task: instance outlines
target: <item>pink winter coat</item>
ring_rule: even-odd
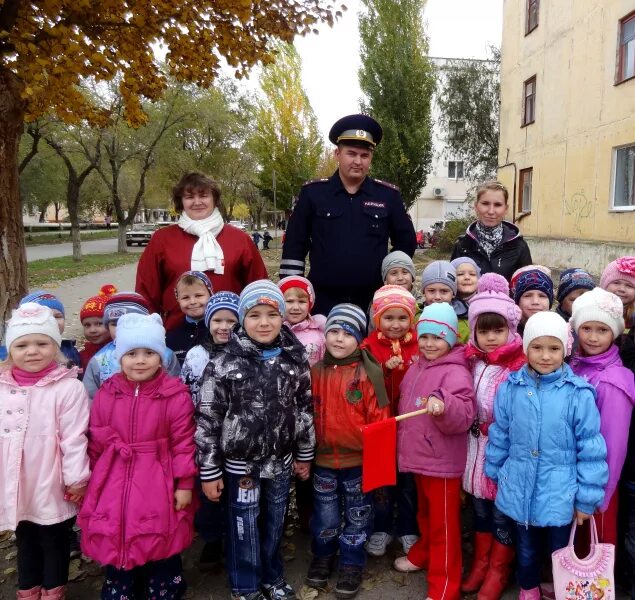
[[[65,486],[74,486],[86,483],[90,476],[86,434],[89,416],[88,397],[83,385],[77,378],[77,370],[59,366],[43,377],[34,386],[20,387],[8,369],[0,373],[0,530],[14,530],[19,522],[24,520],[45,525],[60,523],[75,516],[77,506],[64,500]]]
[[[309,366],[312,367],[323,358],[325,351],[325,337],[324,330],[327,318],[322,315],[316,315],[310,316],[302,322],[292,325],[285,321],[285,323],[291,330],[303,346],[304,346],[308,356]]]
[[[410,366],[400,386],[399,415],[424,408],[423,399],[433,395],[446,403],[443,415],[436,417],[425,414],[398,422],[398,462],[400,471],[441,478],[460,478],[463,474],[466,462],[467,442],[466,435],[475,417],[475,401],[472,377],[462,345],[457,345],[446,355],[431,362],[420,356],[418,361]]]
[[[192,543],[194,504],[179,513],[174,509],[174,490],[179,489],[193,489],[196,470],[194,435],[193,404],[185,384],[161,371],[155,379],[139,384],[129,381],[121,372],[107,380],[97,392],[91,410],[89,434],[89,452],[93,473],[78,519],[82,532],[81,540],[83,553],[100,563],[128,569],[153,561],[164,559],[180,552]]]

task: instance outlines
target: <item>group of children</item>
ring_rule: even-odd
[[[423,270],[418,303],[414,263],[404,252],[393,252],[382,261],[383,281],[369,308],[339,303],[326,317],[310,314],[315,298],[311,282],[299,276],[252,282],[239,294],[214,290],[206,274],[192,270],[181,275],[174,290],[184,317],[180,326],[168,332],[141,295],[105,287],[80,312],[86,340],[82,351],[62,340],[64,308],[53,294],[38,291],[25,297],[6,326],[7,359],[0,365],[0,530],[15,529],[18,551],[18,598],[64,598],[75,519],[85,555],[106,567],[101,598],[182,598],[185,590],[180,553],[191,544],[195,529],[204,541],[201,567],[224,560],[234,600],[293,599],[296,594],[284,575],[281,547],[290,490],[294,479],[301,523],[311,532],[312,559],[304,583],[322,590],[336,570],[335,596],[350,599],[359,592],[367,555],[382,556],[396,535],[404,552],[392,565],[400,572],[427,570],[427,598],[452,600],[464,593],[477,593],[480,600],[500,599],[515,567],[522,600],[553,594],[541,576],[545,554],[567,545],[572,521],[596,520],[601,541],[617,543],[619,477],[632,503],[635,490],[635,430],[628,434],[635,401],[633,323],[635,300],[635,257],[622,257],[606,267],[598,287],[582,268],[563,271],[556,295],[549,270],[537,264],[518,270],[509,283],[498,274],[482,274],[470,258],[433,262]],[[422,409],[426,412],[400,422],[397,431],[397,484],[367,493],[362,490],[362,426]],[[468,573],[462,573],[461,508],[464,493],[473,511],[474,554]],[[632,521],[626,535],[631,564],[635,570],[634,507],[624,506]]]

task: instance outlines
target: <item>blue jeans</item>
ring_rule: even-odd
[[[261,585],[271,585],[279,582],[283,577],[283,562],[280,549],[284,528],[284,521],[289,495],[291,469],[289,468],[273,479],[263,479],[246,475],[234,475],[226,472],[224,477],[225,487],[223,493],[227,495],[225,504],[226,528],[226,563],[232,593],[246,594],[258,591]]]
[[[417,513],[417,492],[412,473],[397,473],[397,485],[379,488],[372,493],[374,514],[373,532],[384,532],[398,536],[411,535],[419,535],[416,517]],[[395,502],[397,507],[397,516],[395,517]]]
[[[361,466],[342,469],[333,469],[315,466],[313,482],[314,492],[314,509],[311,521],[312,551],[316,557],[334,556],[339,548],[340,554],[339,566],[352,566],[363,568],[366,560],[364,545],[372,525],[372,510],[371,495],[363,493],[361,487]]]
[[[205,543],[213,543],[222,541],[223,537],[224,523],[224,498],[217,502],[213,502],[208,499],[202,491],[199,484],[197,486],[199,498],[199,506],[195,514],[194,523],[195,528]]]
[[[541,569],[545,551],[550,556],[554,551],[567,546],[571,530],[571,525],[548,527],[535,527],[531,526],[527,528],[524,524],[516,523],[517,547],[518,583],[522,589],[529,590],[539,586],[541,579]]]
[[[493,534],[497,542],[503,545],[513,545],[513,540],[512,535],[513,521],[501,512],[495,505],[494,501],[480,498],[472,497],[472,502],[474,514],[474,520],[473,527],[476,532]]]

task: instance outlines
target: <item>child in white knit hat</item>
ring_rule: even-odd
[[[511,374],[499,387],[494,401],[494,422],[489,426],[485,470],[486,475],[497,483],[496,507],[516,523],[517,577],[520,588],[520,600],[541,600],[540,582],[544,551],[550,553],[567,545],[573,518],[580,524],[587,519],[602,505],[608,474],[605,442],[600,432],[600,417],[595,402],[595,391],[592,385],[574,374],[564,360],[569,351],[571,338],[568,324],[557,313],[544,311],[534,314],[527,320],[522,343],[529,363]]]
[[[16,535],[18,558],[18,598],[62,600],[64,596],[68,577],[70,533],[76,513],[76,505],[82,498],[90,475],[86,435],[89,414],[87,393],[77,377],[77,368],[68,369],[59,363],[65,360],[60,350],[61,334],[52,309],[29,301],[15,310],[5,332],[9,357],[0,367],[0,429],[2,436],[0,459],[0,530],[14,530]]]

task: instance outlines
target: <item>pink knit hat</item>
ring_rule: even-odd
[[[488,273],[479,278],[477,294],[469,301],[468,320],[471,332],[471,340],[475,344],[475,337],[476,323],[479,316],[486,313],[494,313],[500,315],[507,321],[509,329],[509,342],[513,338],[521,318],[521,311],[509,295],[509,286],[505,278],[495,273]]]
[[[602,274],[600,280],[600,287],[606,290],[609,284],[619,279],[624,280],[635,286],[635,256],[624,256],[608,264]]]
[[[288,290],[294,288],[298,288],[304,291],[307,295],[309,299],[309,311],[313,308],[315,301],[315,295],[313,285],[306,277],[294,275],[296,276],[287,276],[279,281],[278,286],[283,294]]]
[[[414,319],[416,308],[416,301],[413,295],[402,287],[397,285],[385,285],[375,292],[372,303],[373,319],[376,327],[379,327],[379,320],[382,314],[387,310],[393,308],[400,308],[405,310],[409,315],[411,319]]]

